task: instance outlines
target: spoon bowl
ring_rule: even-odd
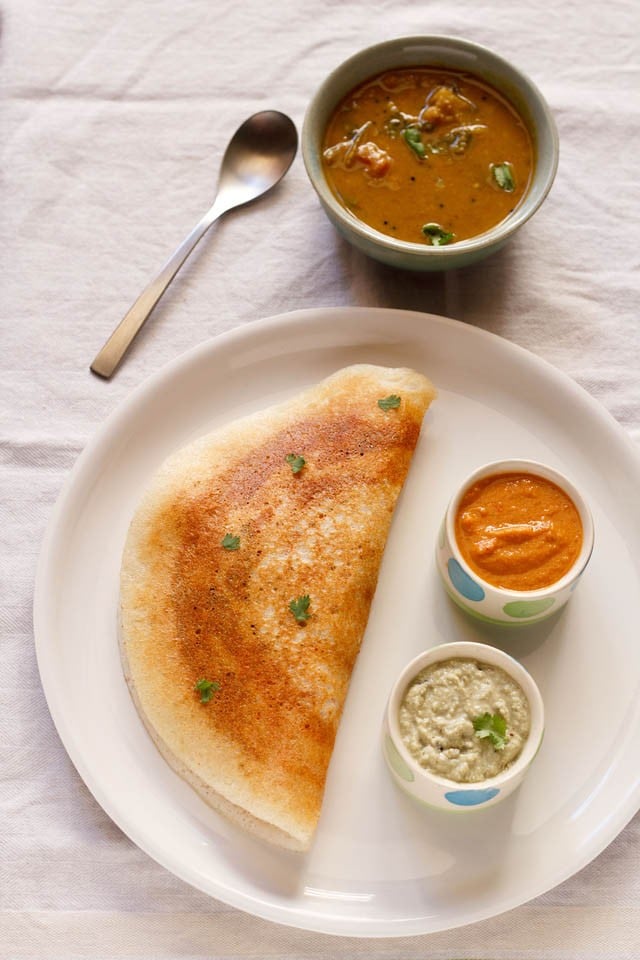
[[[296,129],[289,117],[277,111],[263,111],[252,116],[239,127],[229,143],[222,160],[215,206],[223,207],[227,210],[247,203],[263,195],[279,182],[289,168],[296,154],[298,141]]]
[[[186,259],[213,223],[226,212],[255,200],[273,188],[287,172],[296,154],[298,142],[297,131],[291,119],[281,112],[269,110],[253,114],[237,130],[228,145],[222,160],[216,196],[213,204],[168,260],[157,277],[149,284],[134,303],[93,361],[90,368],[92,372],[106,379],[110,378],[121,362],[130,345]]]

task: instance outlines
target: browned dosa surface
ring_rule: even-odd
[[[353,666],[363,637],[393,510],[407,473],[424,414],[435,392],[427,380],[413,371],[360,365],[343,369],[291,401],[235,422],[187,446],[169,459],[154,478],[132,521],[123,557],[121,584],[121,645],[125,675],[139,711],[153,739],[170,764],[215,807],[267,840],[297,849],[308,848],[319,816],[327,771]],[[291,601],[302,595],[310,595],[309,620],[301,626],[288,608]],[[221,684],[209,703],[203,704],[193,686],[201,677]],[[401,397],[400,408],[383,411],[376,402],[392,393]],[[291,453],[303,456],[307,465],[295,475],[285,457]],[[229,552],[220,545],[225,533],[240,537],[240,548]]]

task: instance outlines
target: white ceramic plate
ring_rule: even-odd
[[[49,707],[66,749],[100,804],[135,843],[178,876],[220,900],[267,919],[327,933],[361,936],[411,935],[442,930],[493,916],[543,893],[581,868],[611,841],[640,806],[640,645],[637,634],[640,554],[639,462],[621,427],[577,385],[538,358],[500,338],[459,322],[424,314],[382,309],[341,308],[300,311],[251,324],[196,348],[147,381],[113,414],[79,459],[55,509],[43,548],[36,586],[35,619],[38,660]],[[167,454],[216,425],[283,399],[353,361],[412,366],[430,375],[440,394],[430,411],[392,526],[364,644],[356,666],[330,769],[321,820],[313,849],[306,857],[278,851],[251,839],[213,812],[165,765],[141,725],[121,675],[117,638],[118,574],[125,532],[144,485]],[[519,657],[537,680],[546,704],[547,732],[543,746],[521,790],[494,808],[457,813],[428,813],[395,788],[378,747],[382,712],[391,684],[405,662],[429,645],[460,639],[489,641]],[[584,491],[594,514],[597,546],[578,591],[561,614],[539,626],[503,630],[471,621],[446,598],[434,568],[434,539],[449,496],[461,479],[482,462],[508,457],[541,459],[567,473]]]

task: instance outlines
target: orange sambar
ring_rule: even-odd
[[[519,591],[537,590],[554,584],[570,570],[580,552],[583,539],[582,523],[577,509],[572,499],[554,483],[538,475],[525,473],[505,473],[487,476],[472,484],[462,496],[455,519],[455,536],[464,560],[477,575],[494,586]]]
[[[494,227],[513,212],[527,192],[534,165],[533,144],[525,123],[502,94],[475,75],[456,71],[414,67],[389,71],[369,79],[350,92],[337,106],[330,119],[323,139],[323,166],[326,178],[337,199],[356,217],[376,230],[400,240],[439,246],[477,236]]]

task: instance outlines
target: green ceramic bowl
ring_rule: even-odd
[[[443,36],[419,36],[394,39],[366,48],[343,62],[326,77],[309,104],[304,121],[301,140],[303,157],[308,175],[326,213],[339,232],[360,251],[392,266],[415,270],[440,270],[468,265],[498,250],[540,207],[551,187],[556,173],[559,151],[557,130],[551,113],[541,93],[530,79],[505,60],[485,47],[459,38]],[[512,214],[492,229],[476,237],[444,246],[435,246],[398,240],[381,233],[359,220],[337,200],[324,176],[321,160],[322,137],[336,104],[354,87],[368,78],[386,70],[410,66],[430,66],[460,70],[477,75],[498,90],[512,103],[529,128],[534,145],[535,165],[529,190]]]

